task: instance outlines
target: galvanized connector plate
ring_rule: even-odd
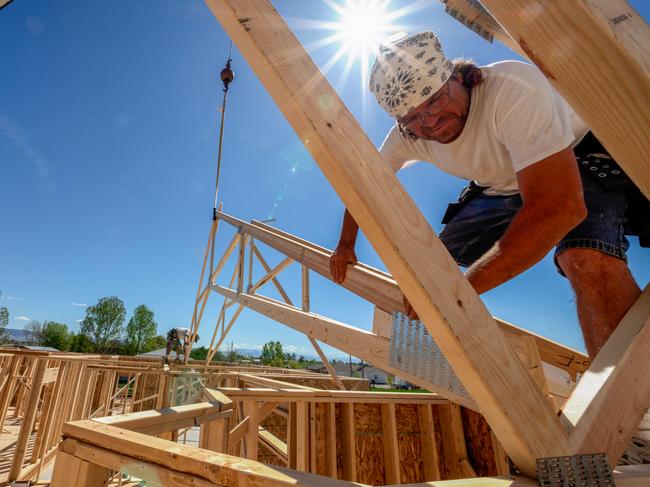
[[[537,476],[540,487],[611,487],[615,486],[608,463],[606,454],[602,453],[580,455],[542,458],[537,459]]]
[[[393,315],[389,362],[392,367],[424,379],[428,382],[453,393],[470,399],[469,395],[455,373],[447,360],[428,332],[424,324],[417,320],[410,320],[404,313],[395,312]]]

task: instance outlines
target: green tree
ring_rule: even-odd
[[[122,335],[126,316],[126,311],[123,302],[118,298],[114,296],[99,299],[96,304],[86,308],[86,318],[81,322],[80,333],[91,339],[93,346],[93,351],[100,353],[106,352]]]
[[[283,351],[282,344],[278,341],[269,341],[263,345],[262,352],[260,359],[263,364],[272,366],[277,367],[284,367],[286,363],[286,357]]]
[[[190,353],[190,358],[196,360],[200,360],[204,361],[207,357],[208,353],[208,349],[204,346],[200,346],[202,347],[193,348],[191,352]]]
[[[126,342],[129,355],[137,355],[143,351],[148,340],[156,336],[157,330],[157,324],[154,318],[154,313],[147,306],[142,304],[136,307],[131,318],[128,323],[126,329]]]
[[[90,338],[80,332],[79,334],[71,334],[71,338],[70,351],[80,353],[88,353],[94,351],[94,346]]]
[[[50,346],[62,351],[69,351],[72,341],[72,337],[68,330],[68,328],[66,324],[50,321],[46,321],[42,330],[42,340],[41,342],[43,346]]]
[[[142,352],[148,352],[154,350],[158,350],[166,347],[167,341],[166,337],[159,335],[151,337],[146,341]]]
[[[8,326],[9,320],[9,312],[7,308],[3,306],[4,307],[0,307],[0,344],[9,341],[9,335],[5,328]],[[0,294],[1,297],[1,291]]]

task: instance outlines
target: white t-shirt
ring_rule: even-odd
[[[534,66],[516,61],[504,61],[481,67],[484,77],[484,82],[473,88],[470,108],[466,124],[460,136],[453,142],[446,144],[420,139],[413,142],[401,135],[396,125],[391,129],[379,151],[395,172],[417,161],[431,162],[447,173],[469,180],[475,180],[478,185],[488,187],[485,194],[504,195],[518,193],[518,188],[515,173],[569,146],[574,147],[582,139],[589,129],[568,104],[552,87],[542,73]]]
[[[184,328],[178,327],[180,328],[176,328],[177,337],[180,339],[182,339],[189,336],[190,335],[190,331],[188,328]]]

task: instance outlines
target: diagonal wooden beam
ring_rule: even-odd
[[[558,419],[498,328],[494,320],[415,204],[402,187],[386,163],[278,13],[266,0],[205,0],[208,6],[232,39],[293,127],[400,286],[466,388],[479,405],[483,414],[513,460],[523,472],[533,476],[536,469],[536,458],[569,454],[568,438]]]
[[[650,198],[650,148],[646,142],[650,130],[650,29],[646,23],[625,0],[590,0],[574,1],[552,0],[541,2],[537,0],[480,0],[508,32],[594,132],[598,138],[646,196]]]
[[[329,265],[331,251],[281,230],[256,222],[250,224],[224,213],[219,213],[218,217],[231,225],[241,228],[242,232],[250,235],[274,249],[288,256],[326,278],[331,280]],[[349,267],[345,280],[342,286],[374,304],[386,312],[403,311],[402,293],[397,283],[390,274],[362,263]],[[575,380],[577,373],[583,373],[588,367],[590,362],[587,356],[577,351],[528,331],[495,317],[495,320],[511,341],[523,336],[530,336],[535,340],[543,361],[563,369]]]
[[[564,419],[573,429],[570,440],[574,453],[606,452],[611,466],[615,466],[632,436],[636,431],[643,416],[650,405],[650,360],[647,355],[650,348],[650,286],[648,286],[634,305],[628,312],[595,359],[591,367],[583,376],[564,407]]]
[[[234,300],[255,311],[282,323],[313,338],[371,363],[389,373],[394,374],[471,409],[478,410],[478,406],[466,397],[441,388],[419,377],[406,373],[401,370],[391,366],[389,360],[389,340],[374,335],[370,332],[311,313],[306,313],[297,308],[266,297],[242,293],[237,296],[236,291],[216,285],[213,289],[220,294]]]

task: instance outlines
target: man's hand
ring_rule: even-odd
[[[405,295],[403,295],[403,302],[405,310],[405,312],[411,320],[419,320],[419,318],[417,314]]]
[[[333,253],[330,259],[330,269],[333,280],[338,284],[340,284],[344,282],[346,275],[348,263],[354,265],[357,263],[357,258],[353,246],[343,244],[339,244]]]

